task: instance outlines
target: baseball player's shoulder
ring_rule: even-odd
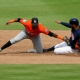
[[[42,29],[43,31],[44,27],[40,22],[38,26],[41,31]]]
[[[23,19],[22,20],[21,18],[20,23],[25,24],[30,24],[31,22],[31,20]]]
[[[27,20],[28,19],[21,18],[21,22],[26,22]]]
[[[42,25],[40,22],[39,25]]]
[[[44,27],[40,22],[39,25],[40,28]]]
[[[50,31],[40,23],[39,26],[40,31],[45,33]]]

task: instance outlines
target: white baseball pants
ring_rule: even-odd
[[[72,53],[76,53],[77,51],[78,50],[73,50],[70,45],[69,47],[66,42],[62,42],[62,43],[56,45],[54,51],[55,54],[63,54]]]

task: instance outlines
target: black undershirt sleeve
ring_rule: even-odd
[[[19,17],[17,22],[20,22],[21,18],[20,19]]]
[[[58,35],[50,31],[49,32],[48,36],[49,34],[49,36],[57,38]]]
[[[48,35],[52,37],[53,35],[53,34],[50,30]]]

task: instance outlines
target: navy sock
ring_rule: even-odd
[[[54,49],[54,45],[53,47],[47,49],[47,51],[54,51],[55,47]]]

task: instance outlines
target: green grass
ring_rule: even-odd
[[[68,22],[70,18],[75,17],[79,19],[80,17],[80,13],[79,9],[80,5],[80,0],[0,0],[0,29],[3,30],[8,30],[12,29],[13,30],[17,29],[18,30],[23,29],[23,26],[18,23],[11,24],[10,26],[5,26],[5,23],[11,19],[17,18],[19,17],[23,18],[30,19],[35,16],[39,18],[40,23],[41,23],[46,27],[49,29],[55,29],[60,30],[58,29],[63,30],[65,29],[66,30],[68,29],[64,27],[53,22],[53,20],[57,20],[56,19],[61,21],[65,21]]]
[[[46,27],[49,29],[58,30],[68,30],[68,28],[63,27],[65,26],[57,25],[57,24],[53,22],[53,20],[57,20],[64,21],[68,22],[70,18],[75,17],[79,19],[80,19],[80,13],[79,9],[80,5],[80,0],[0,0],[0,30],[20,30],[24,28],[23,25],[22,25],[18,23],[14,23],[8,26],[5,26],[5,23],[10,20],[16,18],[21,18],[19,17],[23,18],[30,19],[33,17],[38,17],[40,22],[41,23]],[[14,65],[16,64],[12,65],[8,65],[4,64],[5,65],[0,65],[0,80],[80,80],[80,65]]]
[[[80,65],[79,64],[75,65],[74,64],[70,65],[65,64],[67,65],[60,65],[62,64],[56,65],[51,65],[53,64],[49,65],[45,64],[46,65],[40,65],[36,64],[36,65],[31,64],[27,65],[25,64],[21,65],[17,65],[11,64],[13,65],[7,65],[4,64],[0,65],[0,80],[80,80]]]

